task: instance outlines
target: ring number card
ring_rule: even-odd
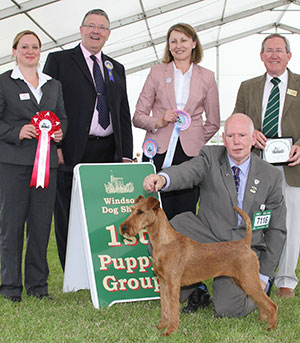
[[[258,230],[265,229],[269,227],[269,225],[272,213],[272,210],[265,210],[267,211],[262,211],[254,212],[253,220],[252,225],[252,229],[253,231]]]

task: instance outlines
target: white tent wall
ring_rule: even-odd
[[[232,112],[239,86],[242,81],[261,74],[265,71],[259,55],[261,42],[268,33],[278,32],[284,34],[291,42],[292,58],[288,66],[293,72],[300,73],[300,46],[299,42],[300,24],[299,17],[300,1],[296,0],[200,0],[196,1],[190,0],[101,0],[0,0],[0,73],[12,68],[16,65],[10,58],[12,41],[16,34],[25,29],[30,29],[36,32],[42,40],[44,50],[41,56],[41,68],[49,52],[73,47],[80,42],[79,28],[83,15],[91,9],[100,7],[109,14],[112,30],[111,35],[103,50],[107,54],[124,64],[127,74],[127,83],[130,108],[133,116],[138,97],[152,64],[158,63],[163,54],[165,44],[164,38],[169,27],[178,22],[187,22],[197,29],[201,43],[204,47],[204,57],[201,65],[215,72],[219,88],[221,119],[225,120]],[[140,152],[145,132],[134,128],[134,153]],[[50,4],[41,6],[47,2]]]

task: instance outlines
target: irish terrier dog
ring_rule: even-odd
[[[120,231],[123,236],[134,236],[146,226],[153,249],[153,259],[154,271],[159,278],[161,303],[161,318],[158,329],[167,328],[162,335],[167,336],[178,329],[180,313],[180,304],[179,299],[181,287],[219,276],[230,276],[238,286],[249,296],[253,299],[259,309],[259,319],[269,322],[268,329],[275,329],[277,322],[277,306],[264,292],[260,282],[259,273],[259,262],[255,253],[250,247],[252,235],[251,222],[247,214],[237,207],[233,207],[242,217],[246,224],[246,234],[242,240],[236,241],[213,243],[206,244],[197,242],[175,231],[169,222],[157,199],[150,197],[146,199],[141,195],[135,201],[131,214],[120,226]]]

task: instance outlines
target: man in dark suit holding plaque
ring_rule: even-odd
[[[69,123],[69,130],[58,152],[60,165],[58,175],[58,184],[55,211],[55,229],[59,255],[61,263],[64,270],[71,191],[74,166],[79,163],[106,163],[131,161],[133,145],[131,120],[127,96],[125,72],[123,65],[103,54],[101,50],[110,35],[109,18],[103,10],[97,9],[89,11],[84,17],[80,29],[82,40],[80,44],[74,48],[49,54],[43,71],[62,82],[64,101]]]
[[[279,295],[286,298],[294,296],[298,280],[295,273],[298,261],[300,242],[300,214],[299,210],[300,194],[300,76],[291,72],[287,67],[291,55],[289,42],[286,38],[278,34],[273,34],[266,37],[262,43],[260,55],[267,72],[261,76],[242,82],[237,97],[234,113],[242,112],[252,117],[257,134],[255,148],[259,151],[265,151],[265,159],[272,158],[275,149],[266,148],[267,138],[269,145],[274,138],[280,138],[277,152],[290,140],[283,138],[292,137],[291,149],[288,155],[288,161],[282,166],[278,166],[283,175],[283,192],[285,197],[287,209],[287,239],[280,259],[279,268],[275,281],[275,285],[279,290]]]

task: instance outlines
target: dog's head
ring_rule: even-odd
[[[152,197],[145,198],[141,195],[135,199],[134,206],[131,207],[132,212],[129,216],[120,226],[120,233],[124,236],[134,236],[141,230],[149,226],[156,220],[157,212],[160,208],[160,204],[158,200]]]

